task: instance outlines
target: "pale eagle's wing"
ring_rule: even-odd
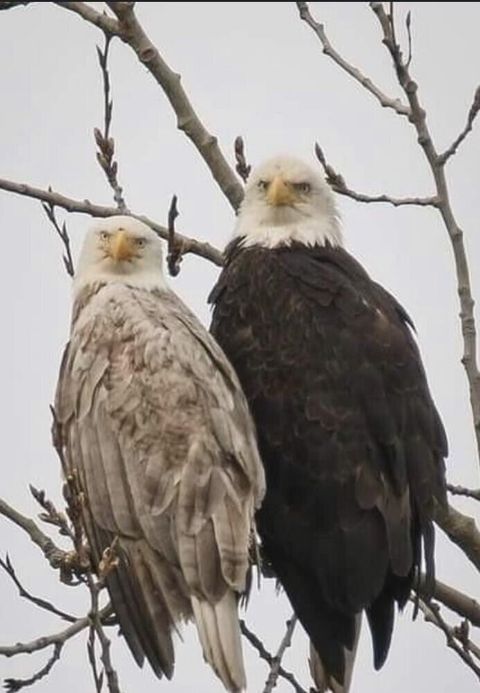
[[[264,479],[247,404],[233,371],[222,351],[185,306],[170,292],[153,293],[116,284],[91,288],[77,299],[70,340],[61,367],[56,403],[57,417],[62,427],[67,471],[77,470],[88,500],[85,525],[96,562],[115,536],[119,537],[120,566],[108,577],[108,586],[121,628],[139,664],[145,655],[158,675],[172,676],[174,659],[171,632],[177,622],[194,614],[205,656],[229,690],[240,690],[245,684],[235,594],[244,590],[249,560],[248,552],[254,512],[264,493]]]

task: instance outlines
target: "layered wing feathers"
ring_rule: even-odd
[[[263,495],[263,473],[256,449],[254,429],[235,374],[219,348],[179,299],[168,291],[156,294],[116,284],[90,288],[89,295],[80,297],[81,309],[75,310],[70,342],[62,365],[55,409],[63,430],[68,471],[77,470],[88,498],[87,529],[96,561],[114,536],[120,537],[121,565],[108,584],[122,629],[139,662],[145,653],[157,674],[173,672],[172,626],[180,619],[192,616],[192,597],[200,604],[229,603],[230,619],[238,625],[234,593],[245,589],[253,514]],[[228,677],[229,690],[239,690],[243,684],[240,648],[230,653],[234,673]],[[222,666],[210,661],[222,678]],[[200,637],[205,648],[205,633]]]

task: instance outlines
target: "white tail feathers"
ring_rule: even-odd
[[[310,641],[310,653],[309,664],[310,672],[316,688],[319,693],[325,693],[330,690],[333,693],[349,693],[352,677],[355,658],[361,629],[362,614],[361,613],[356,616],[355,631],[355,638],[352,650],[344,648],[345,666],[345,673],[343,685],[336,681],[334,677],[327,672],[320,657]]]
[[[194,596],[191,597],[193,611],[199,637],[205,658],[222,681],[226,689],[234,693],[238,693],[246,688],[246,680],[243,662],[240,627],[238,617],[236,596],[230,588],[216,604],[212,604],[205,600],[201,600]]]

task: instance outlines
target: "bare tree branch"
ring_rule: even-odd
[[[105,44],[103,52],[97,45],[97,54],[102,74],[103,89],[104,95],[104,128],[103,132],[97,128],[94,129],[94,135],[96,143],[99,149],[97,153],[97,161],[104,172],[108,182],[114,193],[114,200],[120,213],[126,213],[128,209],[123,194],[123,190],[118,181],[118,162],[114,159],[115,149],[115,142],[114,138],[110,136],[110,131],[113,109],[113,102],[110,92],[110,79],[108,65],[109,49],[112,36],[105,33]]]
[[[167,264],[169,272],[171,276],[177,276],[180,271],[180,264],[182,260],[183,249],[181,240],[177,236],[175,226],[175,221],[179,214],[177,206],[177,196],[173,195],[168,215],[168,245]]]
[[[447,484],[447,490],[453,495],[464,496],[475,500],[480,501],[480,489],[471,489],[461,486],[457,485]]]
[[[71,11],[77,14],[85,20],[101,29],[106,35],[119,36],[120,34],[120,25],[118,21],[104,13],[101,13],[97,11],[85,2],[66,2],[60,1],[54,3],[58,5],[58,6]]]
[[[234,150],[236,162],[236,170],[239,176],[240,176],[244,183],[246,183],[250,174],[252,166],[247,163],[243,138],[241,136],[237,136],[234,143]]]
[[[407,70],[411,63],[413,55],[412,50],[412,42],[411,19],[411,11],[408,11],[406,17],[406,23],[405,21],[406,26],[408,42],[408,55],[406,64]]]
[[[0,179],[0,188],[9,192],[40,200],[75,213],[85,214],[94,217],[106,218],[118,214],[118,210],[114,207],[107,207],[94,204],[87,200],[76,200],[65,196],[50,189],[48,191],[38,188],[4,179]],[[219,266],[223,264],[222,253],[215,247],[207,243],[183,236],[177,233],[177,239],[181,240],[184,255],[192,253],[210,261]],[[168,229],[143,215],[132,213],[131,215],[147,224],[163,239],[168,240]]]
[[[0,655],[10,657],[22,654],[29,654],[59,644],[63,644],[83,630],[87,628],[91,624],[90,615],[77,620],[71,625],[65,629],[57,633],[46,636],[42,636],[32,641],[25,643],[20,643],[10,646],[0,646]],[[112,614],[113,610],[110,603],[99,612],[99,617],[102,621]]]
[[[5,689],[10,693],[13,693],[27,687],[31,686],[49,674],[51,670],[60,657],[64,643],[56,643],[54,646],[53,653],[45,665],[31,677],[27,679],[17,679],[9,678],[5,679],[4,684]]]
[[[101,577],[100,581],[95,583],[91,575],[89,575],[89,585],[91,596],[91,609],[89,617],[93,628],[101,646],[101,658],[109,692],[112,693],[121,693],[117,673],[112,664],[110,653],[111,642],[106,635],[102,624],[103,618],[103,611],[99,611],[98,595],[103,586],[103,578]]]
[[[24,598],[36,605],[38,607],[59,616],[64,620],[72,623],[78,620],[76,617],[60,610],[53,604],[43,599],[33,595],[27,591],[18,578],[9,558],[8,554],[5,561],[0,558],[0,566],[9,576],[14,583],[18,590],[20,597]]]
[[[383,107],[393,109],[397,114],[408,117],[410,114],[410,109],[398,99],[390,98],[377,87],[370,78],[365,75],[356,67],[343,58],[333,47],[326,35],[325,29],[323,24],[316,22],[310,12],[307,2],[296,2],[301,19],[307,23],[318,37],[323,47],[323,53],[329,57],[355,80],[374,96]]]
[[[270,667],[273,665],[274,657],[270,652],[268,652],[262,642],[247,626],[244,620],[240,619],[240,623],[241,631],[243,635],[254,648],[257,652],[260,658],[267,662]],[[290,683],[296,693],[308,693],[298,682],[293,674],[287,671],[281,666],[278,667],[278,675]]]
[[[286,622],[286,631],[275,656],[273,658],[270,667],[270,672],[265,685],[263,693],[271,693],[276,686],[278,679],[281,662],[286,649],[291,646],[292,636],[297,623],[297,618],[295,614],[292,614],[292,617]]]
[[[71,256],[70,240],[66,224],[64,221],[60,227],[60,225],[56,217],[55,206],[50,203],[42,202],[42,207],[47,217],[51,223],[62,242],[65,250],[64,254],[62,257],[65,269],[70,278],[74,276],[74,267],[72,255]]]
[[[107,3],[112,11],[116,14],[117,20],[112,19],[93,10],[83,2],[56,2],[58,6],[76,13],[86,20],[94,24],[107,33],[116,35],[135,52],[139,60],[148,70],[163,90],[177,117],[177,125],[193,143],[207,165],[213,177],[233,208],[237,209],[243,197],[243,189],[219,147],[217,138],[209,133],[197,115],[181,83],[181,76],[173,71],[160,54],[156,46],[152,43],[135,15],[133,4],[126,2],[117,2]]]
[[[480,533],[473,518],[463,514],[449,505],[444,505],[436,504],[435,511],[435,521],[438,525],[457,546],[463,551],[466,556],[479,571],[480,569]]]
[[[447,646],[453,650],[476,675],[480,679],[480,668],[472,657],[472,653],[478,658],[480,654],[479,648],[466,637],[459,633],[459,629],[453,628],[445,621],[441,615],[439,605],[432,603],[428,605],[420,599],[419,605],[425,617],[425,621],[431,623],[441,630],[442,630],[446,638]]]
[[[398,80],[410,105],[409,121],[415,128],[418,140],[431,169],[436,188],[438,200],[437,205],[451,240],[454,256],[460,307],[460,315],[464,346],[462,361],[466,372],[470,390],[470,396],[478,453],[480,458],[480,373],[478,369],[475,319],[473,310],[474,306],[468,262],[463,239],[463,233],[456,220],[450,201],[450,197],[443,162],[434,145],[427,123],[426,113],[420,102],[417,83],[411,77],[408,65],[404,62],[401,50],[395,40],[391,17],[386,13],[382,2],[371,2],[370,6],[379,21],[383,34],[383,42],[391,55]]]
[[[383,202],[388,203],[396,207],[401,206],[429,206],[436,207],[438,204],[438,200],[435,196],[427,197],[417,197],[397,198],[384,194],[373,196],[357,192],[348,187],[343,176],[336,171],[327,161],[322,149],[316,142],[315,147],[316,156],[323,168],[326,175],[326,179],[329,184],[336,193],[349,197],[357,201],[366,203]]]
[[[480,604],[473,598],[436,579],[433,598],[440,602],[463,618],[468,620],[474,625],[480,627]],[[426,601],[425,586],[425,576],[422,576],[418,590],[420,597]]]
[[[51,538],[42,532],[33,520],[24,516],[9,505],[4,500],[0,498],[0,514],[5,517],[24,530],[29,536],[32,541],[39,547],[53,569],[59,569],[63,566],[69,564],[71,560],[71,554],[58,548],[54,543]]]
[[[450,146],[443,153],[439,155],[439,163],[443,165],[456,153],[459,147],[473,129],[473,125],[480,109],[480,87],[477,87],[474,96],[473,102],[468,114],[466,125],[462,131]]]

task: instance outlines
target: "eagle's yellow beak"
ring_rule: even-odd
[[[275,176],[269,185],[266,198],[268,203],[273,206],[291,205],[297,200],[297,196],[294,190],[285,182],[281,176]]]
[[[110,255],[115,262],[131,260],[135,253],[135,248],[131,238],[125,230],[120,230],[113,234],[110,240]]]

